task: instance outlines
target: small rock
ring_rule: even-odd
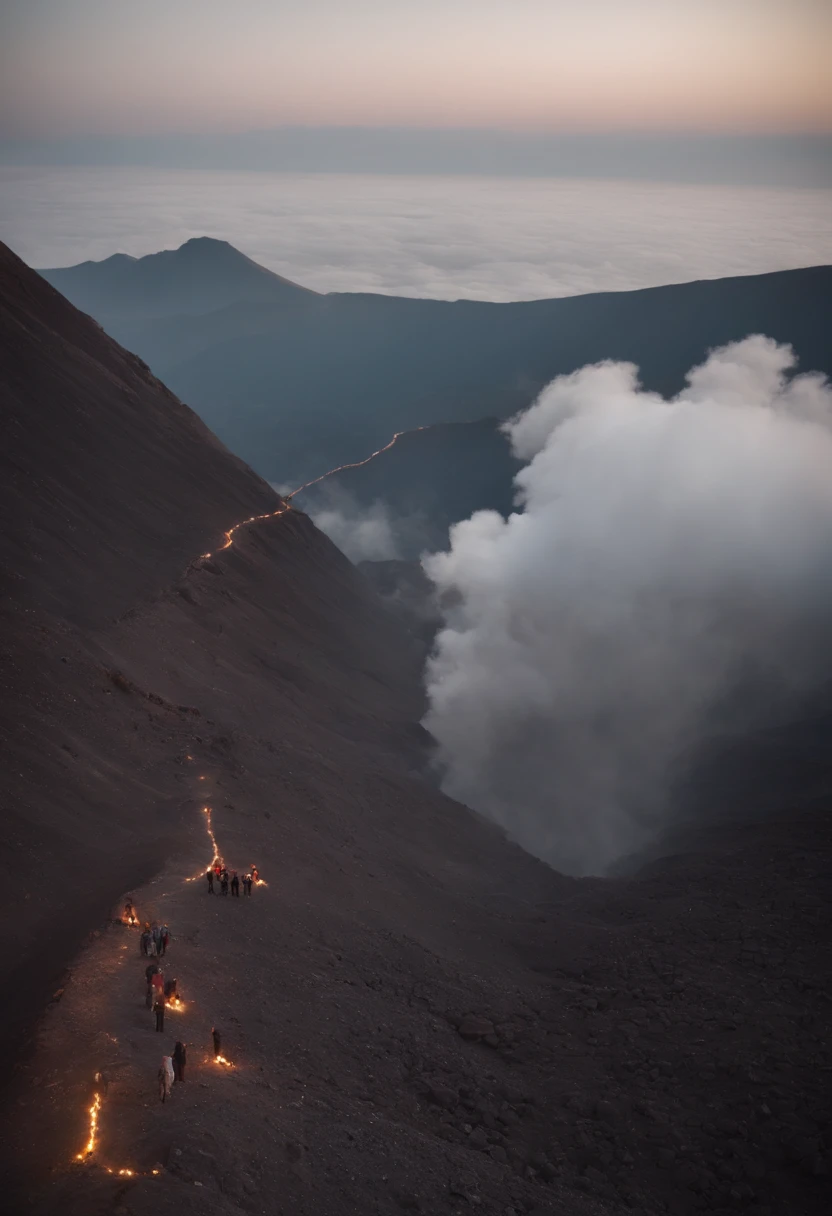
[[[462,1038],[474,1040],[481,1039],[494,1034],[494,1024],[484,1017],[468,1014],[460,1021],[458,1032]]]

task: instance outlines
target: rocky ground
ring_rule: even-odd
[[[267,846],[254,817],[237,803],[228,774],[215,768],[207,782],[221,848],[242,865],[257,861],[269,882],[248,900],[209,895],[202,880],[185,883],[180,863],[134,894],[141,915],[167,919],[175,933],[165,971],[176,976],[187,1007],[157,1036],[143,999],[143,967],[134,930],[104,926],[74,963],[61,995],[41,1022],[37,1050],[18,1077],[12,1147],[27,1177],[44,1180],[30,1197],[35,1212],[92,1213],[196,1212],[310,1214],[425,1212],[486,1214],[656,1212],[819,1213],[829,1210],[829,1031],[829,830],[826,816],[787,817],[654,864],[636,880],[554,880],[527,902],[496,891],[490,923],[470,913],[453,925],[424,908],[411,934],[389,929],[367,873],[365,909],[340,918],[323,885],[281,865],[281,849]],[[178,1036],[189,1042],[188,1075],[164,1107],[157,1101],[155,1069]],[[98,1069],[108,1081],[95,1157],[82,1166],[71,1160],[87,1140],[89,1102]],[[232,1070],[212,1062],[209,1031],[219,1024]],[[145,1171],[142,1177],[112,1177],[105,1167]]]

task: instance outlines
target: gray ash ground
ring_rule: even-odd
[[[277,850],[255,858],[269,881],[250,900],[208,895],[204,879],[185,884],[179,864],[134,895],[141,915],[167,919],[175,933],[164,971],[177,977],[187,1010],[167,1016],[165,1035],[157,1035],[143,1001],[144,969],[136,933],[116,925],[102,932],[79,957],[60,1000],[45,1019],[15,1102],[16,1149],[30,1174],[49,1178],[32,1206],[37,1212],[147,1214],[165,1212],[319,1214],[420,1212],[493,1214],[642,1212],[821,1213],[829,1208],[829,834],[826,818],[806,815],[733,831],[729,840],[656,863],[637,880],[557,880],[548,898],[502,904],[493,941],[468,927],[467,960],[383,927],[369,897],[366,923],[343,925],[314,898],[299,899],[302,876],[282,873]],[[234,780],[219,772],[210,782],[220,848],[243,867],[251,852],[241,806],[222,806]],[[180,1036],[190,1042],[187,1078],[163,1107],[154,1085],[159,1059]],[[82,1167],[70,1163],[86,1136],[86,1107],[99,1067],[109,1080],[95,1158]],[[211,1060],[210,1028],[220,1024],[231,1071]],[[106,1167],[161,1171],[157,1176],[113,1179]]]

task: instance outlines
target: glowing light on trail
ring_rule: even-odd
[[[223,552],[232,546],[235,534],[241,529],[255,523],[282,516],[292,510],[292,501],[296,496],[340,472],[362,467],[394,446],[402,436],[430,429],[430,424],[395,433],[389,442],[362,460],[343,464],[335,467],[307,482],[283,497],[283,504],[274,511],[252,516],[239,522],[224,532],[224,541],[216,550],[203,553],[198,560],[208,560],[218,553]]]
[[[101,1107],[101,1097],[100,1093],[96,1092],[92,1104],[89,1109],[90,1118],[88,1139],[85,1148],[77,1154],[76,1160],[83,1161],[90,1157],[95,1151],[97,1137],[99,1114]]]
[[[213,830],[212,821],[212,809],[208,806],[203,806],[203,812],[206,817],[205,822],[206,831],[211,841],[213,852],[212,858],[209,865],[206,869],[202,869],[196,874],[185,879],[186,882],[192,882],[204,877],[207,869],[211,869],[218,863],[222,863],[222,857],[219,851],[218,844]]]
[[[430,425],[426,425],[395,433],[391,440],[385,445],[372,453],[367,457],[359,461],[342,464],[307,482],[286,496],[286,501],[290,502],[297,495],[317,484],[340,472],[362,467],[393,447],[402,436],[430,429]]]
[[[89,1108],[90,1119],[88,1140],[83,1150],[76,1155],[76,1160],[84,1163],[89,1162],[96,1150],[97,1146],[99,1118],[102,1105],[102,1098],[100,1093],[96,1091],[92,1104]],[[161,1172],[156,1167],[150,1171],[139,1171],[124,1167],[117,1169],[105,1166],[106,1172],[112,1175],[125,1177],[146,1176],[156,1176]]]

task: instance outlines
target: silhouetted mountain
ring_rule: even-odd
[[[128,280],[93,299],[88,292],[89,266],[42,272],[79,307],[88,309],[113,336],[142,356],[233,450],[271,481],[296,485],[341,462],[358,460],[388,440],[393,432],[426,424],[505,417],[526,404],[552,376],[607,357],[637,362],[646,387],[668,394],[681,388],[685,373],[714,347],[758,331],[792,344],[803,366],[832,373],[832,267],[822,267],[624,292],[508,304],[410,299],[366,294],[315,295],[293,287],[272,304],[241,292],[234,303],[199,316],[177,317],[166,295],[145,291],[136,310]],[[225,259],[238,258],[249,268],[253,265],[220,242],[206,243],[218,282],[223,280]],[[192,242],[175,253],[157,255],[173,268]],[[208,270],[202,300],[220,299],[220,288],[207,290]],[[187,295],[189,281],[183,267],[181,292]]]
[[[78,307],[99,319],[135,322],[162,316],[201,315],[239,303],[284,304],[314,293],[258,265],[225,241],[202,237],[191,239],[176,250],[168,250],[138,258],[123,254],[116,254],[100,262],[89,261],[73,267],[44,270],[39,272]]]

